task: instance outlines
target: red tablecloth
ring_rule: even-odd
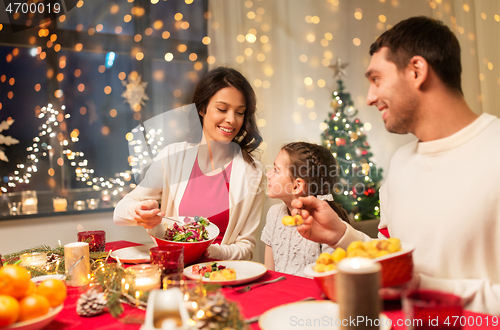
[[[232,287],[222,288],[224,294],[228,299],[238,302],[241,312],[246,319],[261,314],[274,307],[284,304],[298,301],[307,297],[313,297],[317,299],[322,299],[322,294],[314,280],[276,272],[270,270],[258,281],[263,281],[286,275],[287,280],[264,286],[255,288],[246,293],[240,294],[236,293]],[[133,324],[126,324],[114,318],[108,313],[93,317],[81,317],[76,314],[76,303],[80,293],[78,288],[68,288],[68,296],[63,309],[52,323],[44,329],[52,330],[73,329],[102,330],[109,329],[139,329],[141,325]],[[404,322],[404,315],[398,302],[384,304],[384,313],[391,319],[394,329],[406,329]],[[491,325],[492,316],[465,311],[463,316],[475,318],[474,326],[465,326],[464,329],[496,329],[500,327]],[[129,320],[144,318],[145,312],[125,305],[125,311],[122,317]],[[121,248],[139,245],[135,243],[124,241],[108,242],[105,248],[115,250]],[[261,329],[256,322],[251,325],[251,329]],[[478,327],[478,317],[482,320],[483,325]],[[489,321],[490,326],[485,326],[486,321]],[[403,324],[402,326],[397,326],[398,322]]]

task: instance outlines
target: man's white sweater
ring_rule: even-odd
[[[500,119],[488,114],[483,114],[470,125],[449,137],[429,142],[412,142],[400,148],[393,157],[387,179],[380,191],[381,209],[381,222],[379,228],[387,228],[390,236],[415,245],[414,258],[415,270],[420,276],[420,284],[422,288],[448,291],[463,297],[466,303],[466,309],[500,316]],[[348,225],[348,230],[337,246],[345,246],[350,241],[359,239],[367,240]]]

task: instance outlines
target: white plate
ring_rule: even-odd
[[[234,260],[228,260],[224,261],[217,261],[217,265],[222,265],[227,268],[231,268],[235,270],[236,274],[236,280],[218,281],[211,281],[210,279],[203,277],[203,282],[216,283],[222,285],[238,285],[250,282],[255,280],[261,277],[267,272],[267,268],[263,264],[255,262],[250,261]],[[189,278],[194,279],[198,279],[201,275],[192,273],[192,269],[193,265],[184,269],[184,275]],[[207,262],[203,263],[199,263],[200,268],[208,264],[210,264],[213,262]]]
[[[318,330],[331,330],[340,329],[339,308],[338,304],[330,301],[305,301],[303,302],[297,302],[278,306],[267,311],[259,317],[259,327],[263,330],[295,330],[299,329]],[[391,320],[383,314],[380,314],[380,330],[391,330]],[[360,329],[364,328],[365,323],[361,322],[357,324]]]
[[[50,309],[48,313],[42,316],[29,320],[12,324],[6,327],[2,328],[2,330],[6,329],[27,330],[37,330],[45,328],[48,324],[52,322],[57,315],[63,308],[63,304]]]
[[[118,258],[121,262],[126,263],[145,263],[150,262],[150,254],[149,250],[156,245],[143,245],[139,246],[136,246],[124,248],[112,251],[110,255],[115,260]]]

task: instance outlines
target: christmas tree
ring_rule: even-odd
[[[339,59],[335,65],[331,66],[335,71],[338,87],[332,94],[331,106],[333,110],[325,121],[325,129],[321,136],[323,145],[332,152],[337,161],[340,181],[334,188],[334,200],[342,205],[355,221],[374,219],[379,217],[380,211],[379,190],[382,177],[382,169],[378,169],[371,159],[373,155],[370,151],[370,146],[366,140],[364,124],[356,116],[358,112],[354,107],[350,93],[345,92],[341,76],[345,74],[344,68],[348,64],[342,63]]]

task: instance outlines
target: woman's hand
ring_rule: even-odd
[[[304,238],[320,243],[329,244],[327,245],[333,246],[344,236],[347,227],[330,205],[324,201],[318,200],[314,195],[293,200],[291,204],[294,208],[291,215],[300,214],[304,220],[304,224],[298,227],[297,230]]]
[[[153,228],[161,223],[163,214],[160,213],[159,204],[156,200],[147,200],[140,203],[135,209],[136,216],[134,218],[139,226],[142,226],[147,229]]]

